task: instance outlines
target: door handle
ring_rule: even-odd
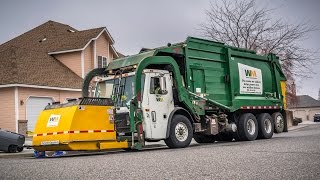
[[[151,113],[152,122],[156,122],[156,113],[157,112],[153,111]]]

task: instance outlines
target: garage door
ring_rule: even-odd
[[[314,121],[314,116],[316,113],[320,113],[320,109],[313,109],[309,111],[309,119],[310,121]]]
[[[307,119],[307,115],[305,110],[296,110],[294,113],[294,117],[301,118],[302,118],[302,121],[306,121]]]
[[[52,98],[42,97],[29,97],[26,104],[26,118],[28,121],[27,126],[29,131],[33,132],[37,120],[40,113],[45,107],[48,103],[52,103],[53,102]]]

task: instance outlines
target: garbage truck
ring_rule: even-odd
[[[183,43],[169,44],[165,46],[152,49],[144,49],[138,54],[124,57],[114,60],[105,68],[94,69],[86,75],[83,85],[81,98],[69,100],[66,104],[57,102],[48,105],[41,113],[36,125],[33,137],[33,147],[38,151],[53,150],[92,150],[115,149],[140,149],[144,147],[146,142],[154,142],[163,140],[169,148],[183,148],[188,146],[193,138],[197,143],[212,143],[216,141],[252,141],[256,139],[267,139],[272,138],[274,132],[279,133],[287,131],[287,123],[285,115],[285,83],[286,79],[277,56],[273,54],[263,55],[258,55],[255,51],[229,46],[223,43],[189,36]],[[95,82],[95,91],[89,88]]]

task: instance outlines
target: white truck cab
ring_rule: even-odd
[[[143,128],[145,135],[145,140],[159,140],[166,139],[168,123],[170,114],[174,109],[173,91],[172,88],[173,84],[172,75],[166,70],[145,69],[143,72],[142,81],[142,101],[141,106],[143,113]],[[135,72],[128,73],[122,74],[121,79],[120,76],[111,76],[101,79],[97,84],[95,95],[96,97],[105,98],[113,98],[117,97],[121,98],[115,101],[116,113],[119,114],[129,114],[129,103],[133,97],[134,91],[134,80]],[[129,125],[129,122],[126,123]]]

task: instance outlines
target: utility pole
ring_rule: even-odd
[[[320,102],[320,87],[319,90],[318,95],[318,99]]]

